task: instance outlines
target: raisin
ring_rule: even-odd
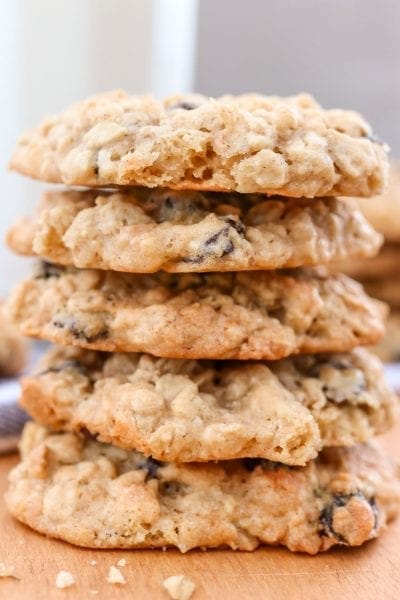
[[[223,249],[221,256],[221,258],[233,252],[234,250],[234,245],[232,241],[230,239],[229,241],[225,246]]]
[[[223,227],[223,228],[208,238],[205,242],[205,246],[209,246],[214,244],[218,241],[220,237],[225,235],[228,233],[229,229],[228,227]]]
[[[60,277],[64,269],[63,268],[46,261],[40,261],[37,265],[34,274],[34,279],[48,279],[52,277]]]
[[[169,481],[162,484],[162,492],[168,495],[172,496],[177,494],[183,491],[187,486],[179,482],[175,481]]]
[[[182,258],[182,262],[189,264],[200,264],[204,261],[205,257],[203,254],[199,254],[201,255],[197,255],[194,257],[186,257]]]
[[[56,318],[52,323],[55,328],[65,329],[72,334],[74,338],[88,342],[94,342],[100,339],[107,338],[108,334],[108,329],[104,326],[99,326],[90,330],[85,325],[81,325],[75,318],[71,317],[64,318]]]
[[[235,229],[238,233],[242,235],[245,231],[245,226],[241,220],[239,219],[234,219],[230,217],[228,217],[224,219],[229,225]]]
[[[291,468],[281,463],[259,458],[246,458],[242,459],[242,463],[246,470],[250,472],[254,471],[257,466],[261,466],[263,470],[271,471],[272,470],[276,470],[282,468]]]
[[[367,500],[372,508],[375,518],[375,525],[376,527],[378,515],[376,503],[374,498],[368,499],[360,492],[345,494],[335,494],[332,499],[324,508],[321,512],[319,520],[320,526],[320,535],[325,535],[329,537],[334,537],[338,542],[349,545],[344,536],[334,530],[333,525],[333,519],[336,508],[345,507],[353,497],[358,497],[363,500]]]
[[[193,110],[199,107],[195,104],[191,102],[185,101],[184,100],[175,104],[170,107],[170,110],[180,109],[187,110]]]
[[[67,360],[62,362],[55,366],[49,368],[39,374],[40,375],[44,375],[50,373],[57,373],[69,369],[76,371],[81,374],[87,376],[88,372],[87,368],[81,363],[76,360]]]
[[[95,434],[90,431],[85,427],[80,427],[79,430],[80,435],[86,439],[84,440],[91,441],[97,441],[97,434]]]
[[[146,480],[157,478],[157,474],[158,470],[162,464],[162,463],[150,457],[143,457],[143,460],[137,465],[139,469],[146,470],[147,472],[146,476]]]

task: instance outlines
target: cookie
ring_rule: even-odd
[[[363,284],[368,293],[375,297],[380,299],[395,309],[400,309],[400,281],[398,278],[398,274],[391,277],[382,277],[378,276],[374,278],[368,278],[362,281]]]
[[[37,216],[30,220],[23,220],[16,224],[8,234],[8,241],[11,248],[23,254],[36,254],[58,264],[136,273],[155,272],[161,270],[177,272],[228,271],[281,268],[320,264],[350,256],[371,256],[376,254],[382,241],[360,212],[352,209],[348,202],[335,199],[313,200],[262,199],[255,195],[226,194],[193,192],[153,191],[141,189],[133,192],[107,194],[103,192],[50,192],[45,194]]]
[[[355,111],[325,110],[311,97],[304,94],[287,98],[269,97],[253,94],[212,98],[199,95],[176,96],[159,101],[149,96],[130,96],[119,90],[95,96],[73,105],[62,113],[44,121],[21,136],[11,161],[11,168],[31,177],[50,182],[93,187],[139,185],[147,187],[277,194],[296,197],[309,197],[338,195],[369,196],[381,192],[386,182],[387,172],[387,147],[374,137],[368,124]]]
[[[372,224],[374,228],[383,234],[387,241],[392,242],[400,242],[400,161],[395,161],[391,163],[389,175],[389,183],[387,189],[382,195],[368,199],[364,199],[358,203],[361,210]]]
[[[322,446],[352,446],[390,428],[398,415],[399,401],[387,386],[380,362],[366,350],[358,349],[348,354],[306,355],[270,362],[222,362],[161,359],[139,354],[104,354],[76,348],[58,348],[50,351],[43,359],[36,374],[22,378],[21,404],[36,421],[55,430],[76,431],[87,430],[101,441],[129,450],[138,450],[159,460],[181,462],[222,460],[249,457],[258,457],[291,465],[302,465],[316,456]]]
[[[400,505],[400,487],[397,469],[375,446],[362,445],[351,449],[328,449],[305,467],[289,467],[258,459],[248,459],[215,463],[161,463],[136,452],[129,452],[71,433],[53,434],[31,422],[26,428],[21,442],[22,462],[10,474],[6,500],[11,513],[18,519],[39,532],[82,546],[96,548],[147,548],[177,546],[183,553],[195,547],[205,548],[228,547],[241,550],[253,550],[260,544],[285,545],[291,550],[315,554],[336,545],[357,546],[379,535],[389,520],[398,513]]]
[[[11,297],[10,312],[24,334],[58,343],[106,351],[146,352],[156,356],[176,358],[195,358],[278,359],[295,353],[347,351],[358,345],[375,343],[383,335],[386,307],[378,301],[368,298],[359,284],[342,275],[328,275],[324,269],[294,269],[286,271],[264,271],[235,273],[130,275],[107,271],[79,270],[43,263],[36,274],[19,285]]]
[[[27,355],[27,345],[25,341],[19,333],[15,326],[11,324],[2,301],[0,299],[0,376],[11,376],[15,375],[21,371],[26,363]]]
[[[385,244],[377,256],[368,259],[362,258],[348,257],[342,260],[330,264],[329,269],[333,272],[342,272],[357,279],[364,280],[389,277],[394,278],[399,274],[400,245],[392,244]]]
[[[400,362],[400,311],[395,310],[389,314],[386,332],[382,340],[375,346],[371,349],[379,356],[379,358],[385,362]]]

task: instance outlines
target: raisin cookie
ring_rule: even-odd
[[[128,452],[73,433],[52,434],[37,424],[28,423],[21,441],[22,461],[9,475],[9,487],[6,498],[9,509],[16,518],[39,532],[82,546],[96,548],[147,548],[177,546],[183,553],[195,547],[207,548],[226,547],[241,550],[253,550],[260,544],[286,545],[290,550],[315,554],[336,545],[357,546],[379,535],[389,521],[398,513],[400,505],[400,488],[398,474],[393,464],[383,456],[377,446],[361,445],[351,449],[332,449],[323,451],[320,456],[305,467],[289,467],[260,459],[247,459],[214,463],[161,463],[136,452]]]
[[[364,199],[358,203],[360,209],[376,230],[383,234],[387,242],[400,243],[400,161],[390,163],[389,183],[387,188],[383,194],[376,198]]]
[[[380,277],[379,275],[373,278],[362,279],[362,283],[368,293],[388,304],[396,310],[400,310],[400,289],[399,268],[398,274],[391,277]]]
[[[12,376],[18,374],[23,368],[26,362],[27,356],[27,345],[25,341],[21,336],[15,326],[10,323],[3,303],[0,299],[0,376]]]
[[[361,213],[345,201],[331,198],[315,200],[273,198],[261,200],[257,195],[139,190],[109,194],[105,193],[71,191],[46,193],[35,218],[22,220],[14,226],[7,236],[10,247],[23,254],[36,254],[58,264],[136,273],[150,273],[162,270],[169,272],[231,271],[293,267],[321,264],[347,257],[368,257],[377,253],[383,238],[373,230]]]
[[[385,244],[377,256],[370,258],[361,258],[348,257],[342,260],[330,264],[329,269],[333,272],[342,272],[350,276],[360,280],[365,280],[372,279],[376,277],[381,278],[390,278],[395,279],[400,273],[400,245],[392,244]]]
[[[75,104],[59,115],[47,119],[21,137],[11,160],[11,168],[23,174],[49,182],[92,187],[121,185],[261,193],[298,197],[309,197],[339,195],[368,196],[382,192],[387,176],[387,147],[373,136],[367,123],[355,111],[325,110],[311,97],[304,94],[287,98],[269,97],[253,94],[212,98],[199,95],[175,96],[159,101],[149,96],[130,96],[119,90],[95,96]]]
[[[372,349],[379,357],[383,362],[400,362],[400,311],[395,310],[389,314],[386,332],[382,340],[375,346]]]
[[[291,465],[302,465],[316,456],[322,446],[352,446],[386,430],[393,425],[399,409],[399,400],[387,387],[380,362],[366,350],[358,349],[347,354],[303,355],[269,363],[261,362],[242,363],[161,359],[139,354],[108,354],[73,348],[55,348],[43,358],[37,373],[22,379],[21,404],[36,421],[53,429],[68,431],[88,431],[100,440],[128,450],[138,450],[156,459],[179,462],[221,460],[249,457],[258,457]]]
[[[102,351],[143,352],[167,358],[195,358],[278,359],[295,353],[347,351],[358,345],[375,343],[383,336],[386,305],[367,297],[360,285],[343,275],[329,275],[321,268],[232,273],[135,275],[95,270],[79,270],[43,263],[36,274],[19,285],[9,300],[10,313],[25,335],[46,339],[64,345],[73,345]]]

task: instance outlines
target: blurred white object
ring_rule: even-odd
[[[194,78],[194,70],[197,36],[197,22],[198,4],[197,0],[154,0],[153,26],[152,31],[153,35],[151,69],[151,91],[160,98],[178,92],[193,92]]]
[[[0,235],[2,240],[8,227],[18,216],[31,212],[39,197],[43,185],[6,172],[6,167],[17,136],[26,128],[39,122],[43,117],[60,111],[71,103],[92,94],[116,88],[123,88],[132,93],[153,93],[160,96],[176,91],[190,92],[192,88],[196,41],[196,0],[81,0],[75,3],[67,0],[3,0],[1,4],[0,35],[0,71],[1,75],[0,114],[0,129],[3,135],[0,150],[0,183],[2,207],[0,214]],[[4,294],[30,269],[29,260],[14,257],[1,243],[0,248],[0,293]]]

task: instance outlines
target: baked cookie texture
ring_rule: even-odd
[[[258,457],[291,465],[302,465],[316,456],[323,446],[352,446],[386,430],[393,425],[399,411],[399,398],[388,389],[380,362],[366,350],[358,349],[348,354],[306,355],[270,362],[234,362],[157,359],[149,355],[100,353],[74,348],[54,348],[44,357],[36,374],[22,378],[21,404],[36,421],[55,430],[74,431],[88,431],[100,440],[128,450],[138,450],[159,460],[180,462],[205,461]]]
[[[20,137],[11,162],[11,168],[31,177],[50,182],[93,187],[123,185],[275,194],[298,197],[309,197],[339,195],[370,196],[382,192],[387,176],[387,148],[374,137],[368,124],[355,111],[325,110],[310,96],[303,94],[285,98],[252,94],[211,98],[199,95],[175,96],[159,101],[149,96],[130,96],[119,90],[95,96],[73,105],[62,113],[46,120]]]
[[[315,265],[345,258],[374,256],[378,251],[383,239],[371,226],[359,210],[349,202],[332,198],[314,200],[270,198],[244,194],[228,194],[139,189],[135,191],[112,193],[101,192],[57,191],[45,193],[36,217],[19,221],[8,233],[8,242],[12,249],[22,254],[36,254],[58,264],[136,273],[155,272],[161,270],[172,272],[235,271],[242,270],[271,269]]]
[[[20,284],[11,297],[9,305],[10,314],[25,335],[47,339],[56,343],[106,351],[146,352],[156,356],[178,358],[198,358],[275,359],[298,353],[347,351],[358,345],[375,343],[383,336],[386,305],[368,297],[359,284],[342,275],[328,275],[324,269],[300,269],[286,271],[171,275],[163,272],[152,275],[134,275],[95,270],[79,270],[42,263],[36,275]]]
[[[9,320],[3,301],[0,299],[0,376],[12,376],[17,374],[24,368],[27,358],[27,344],[20,334],[15,326]]]
[[[380,534],[388,521],[399,512],[400,489],[397,469],[375,446],[362,445],[351,449],[333,449],[326,451],[305,467],[286,467],[273,462],[254,459],[200,464],[185,464],[161,463],[135,452],[129,452],[70,433],[54,434],[35,424],[28,423],[21,442],[22,463],[11,472],[6,500],[11,513],[22,522],[45,534],[82,546],[98,548],[138,548],[176,546],[184,553],[194,547],[209,548],[227,546],[233,549],[253,550],[260,544],[286,545],[290,550],[315,554],[336,545],[357,546]]]
[[[389,315],[387,322],[387,327],[385,335],[377,345],[373,347],[373,350],[382,361],[387,362],[400,362],[400,311],[394,310]]]
[[[359,258],[351,257],[330,264],[328,268],[333,272],[342,272],[361,281],[361,282],[376,278],[383,279],[387,278],[396,279],[400,272],[399,262],[400,254],[400,245],[389,243],[385,243],[378,255],[367,259],[360,257]]]
[[[358,202],[360,209],[376,230],[383,234],[387,242],[400,243],[400,161],[396,161],[391,161],[387,188],[380,196],[362,200]]]
[[[400,281],[398,276],[391,278],[377,276],[374,278],[370,277],[363,280],[363,286],[371,295],[380,299],[384,302],[388,304],[395,310],[400,310]]]

